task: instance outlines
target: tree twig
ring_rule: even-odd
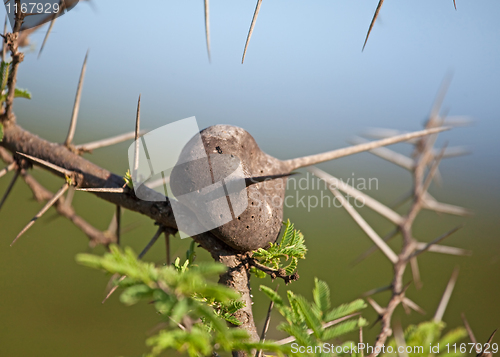
[[[277,270],[266,266],[260,263],[255,259],[250,257],[249,262],[251,266],[253,266],[258,269],[271,276],[272,279],[281,278],[286,283],[284,284],[288,284],[299,279],[299,276],[297,272],[294,273],[290,275],[288,275],[284,269],[279,269]]]

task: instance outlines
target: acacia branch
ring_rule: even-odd
[[[285,270],[286,269],[274,269],[266,266],[260,263],[255,259],[250,257],[249,261],[250,265],[256,268],[269,275],[273,280],[277,278],[281,278],[286,283],[284,284],[288,284],[299,279],[299,276],[297,272],[293,273],[294,274],[288,275]]]
[[[11,66],[7,82],[8,93],[5,102],[5,111],[0,121],[4,122],[11,121],[15,121],[15,116],[13,110],[13,105],[19,65],[24,59],[24,54],[19,51],[19,31],[20,31],[26,15],[21,11],[16,11],[14,28],[13,29],[13,33],[7,33],[4,38],[6,47],[10,50],[12,59]],[[21,9],[21,0],[15,0],[15,9]]]
[[[121,188],[126,183],[122,177],[96,165],[76,154],[63,145],[49,142],[25,130],[15,123],[8,123],[4,129],[4,138],[0,145],[13,153],[20,152],[40,159],[59,167],[77,174],[77,185],[90,188]],[[236,327],[247,331],[252,341],[259,341],[259,337],[254,323],[249,282],[249,273],[245,262],[247,258],[239,254],[219,240],[210,231],[192,237],[199,245],[210,253],[214,260],[222,263],[230,269],[220,277],[220,283],[225,285],[241,293],[241,300],[245,303],[245,307],[237,311],[235,316],[242,324]],[[113,204],[144,215],[150,218],[159,224],[169,228],[177,229],[171,205],[167,197],[164,202],[150,202],[141,200],[135,196],[133,189],[123,193],[93,192],[96,196]],[[51,169],[56,176],[64,177],[63,173]],[[235,356],[245,356],[240,352],[235,352]],[[105,242],[110,243],[109,237]]]

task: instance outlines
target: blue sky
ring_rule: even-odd
[[[239,63],[256,1],[210,1],[212,62],[208,63],[204,34],[203,1],[148,1],[149,9],[135,1],[93,0],[94,6],[83,3],[59,19],[40,59],[35,57],[44,35],[44,30],[33,35],[34,52],[27,55],[20,71],[19,86],[32,90],[33,100],[17,107],[20,125],[36,130],[56,126],[63,129],[47,132],[49,139],[60,141],[69,120],[80,69],[86,50],[90,49],[79,123],[80,132],[121,132],[132,130],[137,96],[142,93],[143,126],[150,128],[195,115],[201,127],[222,123],[238,125],[252,133],[265,150],[281,158],[313,153],[346,145],[346,140],[368,127],[391,127],[406,130],[418,129],[428,113],[440,84],[447,73],[453,72],[453,79],[444,106],[450,115],[466,115],[475,118],[475,126],[443,135],[453,145],[470,145],[475,153],[460,164],[483,165],[473,168],[478,171],[498,168],[498,153],[500,73],[499,69],[500,5],[498,1],[457,1],[458,12],[453,8],[453,1],[385,2],[364,52],[360,49],[378,1],[312,1],[307,3],[291,0],[264,1],[244,64]],[[494,169],[493,180],[500,178]]]

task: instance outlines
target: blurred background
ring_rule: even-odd
[[[500,46],[500,3],[494,0],[474,1],[457,0],[457,12],[452,1],[385,2],[363,53],[361,48],[378,0],[264,1],[243,66],[241,57],[256,1],[210,1],[212,62],[208,60],[205,41],[203,1],[95,1],[82,3],[58,20],[40,58],[36,58],[48,26],[31,36],[32,43],[20,68],[18,86],[32,91],[33,100],[16,99],[15,111],[20,125],[50,141],[65,141],[80,71],[86,51],[90,50],[75,143],[83,143],[133,130],[137,98],[142,93],[141,119],[145,130],[195,115],[201,128],[216,124],[233,124],[249,130],[264,151],[283,160],[347,146],[350,139],[371,127],[417,130],[422,127],[443,79],[449,72],[454,74],[442,109],[450,115],[463,115],[473,118],[473,125],[443,133],[437,143],[470,147],[472,154],[441,162],[442,186],[433,185],[430,192],[440,201],[473,209],[475,216],[464,218],[424,212],[415,225],[415,235],[428,242],[462,222],[466,226],[444,243],[474,251],[471,258],[426,254],[419,260],[424,286],[419,292],[412,285],[407,295],[427,311],[426,317],[398,309],[396,316],[405,325],[431,319],[454,267],[460,265],[460,275],[444,319],[450,329],[461,324],[460,313],[465,312],[478,340],[483,343],[500,323],[500,243],[498,236],[500,225],[500,146],[498,138],[500,131]],[[9,243],[40,208],[23,182],[19,181],[0,213],[0,356],[134,356],[146,351],[145,341],[160,320],[151,305],[123,306],[115,293],[107,303],[101,304],[108,276],[75,264],[75,254],[90,251],[86,236],[51,210],[10,249]],[[393,268],[379,252],[353,268],[352,261],[372,244],[343,209],[325,207],[308,210],[290,207],[284,213],[304,233],[309,251],[306,260],[299,265],[300,280],[286,287],[309,297],[315,276],[330,283],[334,305],[353,300],[367,290],[389,284]],[[340,178],[377,178],[379,188],[366,192],[389,205],[411,188],[411,174],[366,152],[318,166]],[[77,191],[74,201],[77,212],[99,229],[107,228],[115,207],[89,194]],[[140,251],[157,230],[150,219],[125,211],[123,243]],[[129,142],[86,155],[90,160],[122,176],[127,170],[127,149]],[[256,319],[260,330],[269,303],[257,288],[271,281],[253,279]],[[391,228],[386,221],[364,208],[363,215],[382,236]],[[53,192],[62,182],[39,169],[33,174]],[[146,256],[147,260],[164,263],[164,246],[160,241]],[[173,240],[173,251],[183,257],[190,241]],[[409,155],[411,147],[402,143],[391,148]],[[371,344],[378,331],[379,325],[365,331]],[[5,190],[13,174],[0,179],[0,193]],[[273,326],[280,320],[275,314],[269,337],[281,338]],[[363,315],[372,323],[377,317],[370,307]],[[380,304],[386,304],[389,294],[375,297]],[[198,248],[198,260],[209,258]],[[312,189],[301,194],[318,194]],[[92,251],[102,255],[103,247]]]

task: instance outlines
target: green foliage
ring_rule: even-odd
[[[234,299],[229,301],[226,303],[222,303],[217,301],[213,299],[208,299],[204,298],[199,300],[202,301],[213,308],[216,315],[219,317],[236,326],[240,326],[242,324],[233,314],[244,307],[245,307],[245,303],[243,301]],[[211,327],[207,322],[207,326],[211,329]]]
[[[7,96],[7,84],[9,75],[11,68],[11,63],[2,61],[0,64],[0,102],[2,103],[6,100]],[[28,91],[23,89],[15,88],[14,97],[17,98],[22,98],[31,99],[31,93]]]
[[[428,321],[430,322],[424,322],[417,325],[410,325],[406,330],[404,334],[406,346],[412,351],[407,354],[411,357],[429,357],[433,356],[448,357],[457,357],[464,356],[464,353],[460,353],[458,348],[456,352],[450,348],[449,353],[446,345],[448,344],[452,345],[458,342],[467,336],[466,328],[460,327],[450,331],[445,335],[441,337],[445,324],[442,322]],[[437,346],[439,343],[439,355],[430,351],[430,346]],[[396,344],[395,339],[391,339],[387,345],[392,347],[396,352]],[[394,354],[387,353],[380,356],[389,356]]]
[[[4,93],[5,95],[4,91],[6,88],[8,78],[10,71],[10,62],[6,62],[2,61],[0,64],[0,93],[3,98]]]
[[[18,98],[32,99],[31,94],[28,90],[16,88],[15,91],[14,97],[16,98],[20,97]]]
[[[133,189],[133,181],[130,172],[130,170],[127,170],[127,171],[123,177],[124,180],[127,186],[131,189]]]
[[[127,305],[132,305],[142,301],[150,302],[164,319],[168,327],[146,341],[151,348],[150,356],[156,356],[168,349],[173,349],[187,354],[191,357],[208,356],[217,351],[245,350],[250,351],[254,348],[264,348],[281,356],[291,348],[270,343],[261,344],[251,343],[247,332],[240,329],[230,329],[225,322],[228,321],[236,325],[241,323],[231,315],[245,305],[239,300],[240,294],[232,290],[208,279],[225,272],[226,267],[221,264],[212,262],[193,265],[188,258],[182,265],[178,257],[173,265],[157,267],[153,264],[138,260],[136,255],[129,247],[122,251],[119,247],[112,245],[109,252],[102,256],[87,254],[78,254],[76,258],[79,263],[112,274],[119,274],[127,278],[115,282],[125,289],[120,297],[121,302]],[[194,245],[186,254],[193,259]]]
[[[288,290],[286,301],[271,288],[264,286],[259,287],[274,303],[275,307],[285,320],[276,327],[295,339],[292,343],[278,344],[272,341],[263,342],[250,342],[248,333],[244,329],[228,328],[228,322],[236,327],[242,324],[235,316],[245,305],[238,292],[218,284],[211,278],[225,272],[226,267],[218,263],[200,263],[195,265],[195,245],[194,240],[186,253],[186,259],[183,263],[177,257],[172,265],[157,267],[153,264],[138,260],[136,255],[129,247],[122,251],[116,246],[110,246],[110,252],[101,257],[88,254],[77,254],[77,261],[84,265],[127,278],[115,280],[123,290],[119,300],[127,306],[143,302],[149,302],[164,320],[166,327],[156,335],[147,339],[146,343],[151,349],[148,357],[157,356],[172,349],[192,357],[203,357],[236,350],[251,352],[256,349],[279,356],[300,357],[328,357],[334,350],[325,351],[325,345],[346,347],[347,353],[337,354],[341,356],[360,357],[361,353],[354,342],[348,341],[342,343],[338,340],[368,324],[367,320],[357,315],[367,305],[360,299],[332,308],[330,288],[325,282],[315,278],[311,301]],[[440,357],[461,357],[462,353],[447,353],[446,344],[452,345],[466,336],[466,331],[461,327],[441,336],[445,323],[427,322],[408,328],[404,334],[407,347],[421,347],[413,349],[414,353],[407,353],[412,357],[437,356],[431,353],[429,346],[440,344]],[[260,262],[276,269],[283,269],[281,259],[285,258],[288,267],[293,266],[306,252],[302,235],[293,229],[293,225],[288,220],[281,242],[272,246],[267,254],[259,250]],[[394,339],[385,344],[397,351]]]
[[[299,231],[294,229],[294,225],[287,220],[282,238],[279,243],[271,243],[270,247],[266,250],[261,248],[254,252],[252,256],[262,264],[273,269],[284,269],[289,276],[291,274],[296,270],[299,259],[305,259],[305,256],[307,249],[304,243],[304,235]],[[252,272],[259,278],[263,277],[262,272],[258,273],[253,268]]]
[[[274,290],[266,286],[261,286],[260,289],[274,302],[274,306],[287,321],[280,324],[277,328],[285,332],[294,337],[300,346],[320,346],[325,342],[339,337],[356,330],[368,323],[363,317],[353,318],[348,318],[347,316],[358,312],[367,306],[362,300],[356,300],[349,304],[342,305],[331,310],[330,294],[330,290],[327,284],[321,280],[315,279],[315,285],[313,291],[313,302],[309,302],[305,298],[287,290],[288,306],[284,301]],[[325,356],[330,354],[312,352],[304,354],[308,356]],[[333,322],[344,317],[346,321]],[[308,334],[308,329],[312,332]]]

